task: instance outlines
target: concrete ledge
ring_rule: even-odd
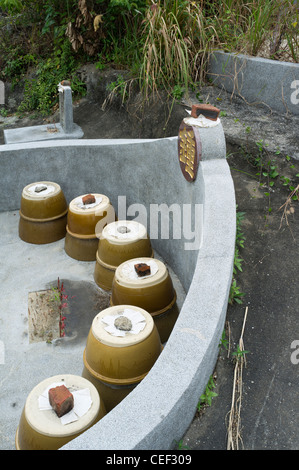
[[[224,134],[221,123],[216,129],[200,129],[203,150],[196,180],[192,183],[187,182],[180,171],[177,153],[177,137],[153,140],[77,140],[5,145],[0,147],[0,158],[2,170],[0,178],[2,190],[0,201],[0,211],[19,209],[22,188],[31,182],[45,179],[55,181],[61,185],[68,201],[79,194],[87,192],[101,192],[108,195],[116,209],[119,195],[124,195],[132,217],[136,216],[134,203],[144,204],[149,214],[152,204],[180,204],[203,205],[203,219],[194,220],[194,234],[200,234],[201,246],[195,250],[185,250],[185,239],[152,239],[154,249],[161,253],[181,282],[187,294],[175,327],[159,359],[144,380],[115,408],[97,424],[67,445],[62,449],[171,449],[179,441],[192,421],[200,395],[203,391],[214,368],[218,353],[219,343],[224,326],[233,267],[235,240],[235,194],[229,167],[225,159],[226,153]]]
[[[14,144],[30,142],[39,141],[57,140],[58,139],[62,140],[69,139],[78,139],[82,138],[84,134],[82,130],[78,125],[74,123],[72,132],[68,133],[65,132],[62,127],[59,123],[55,124],[43,125],[11,129],[7,129],[3,131],[5,144]]]
[[[242,97],[250,104],[258,104],[265,105],[271,109],[280,113],[291,113],[295,115],[299,115],[299,64],[266,59],[258,57],[254,57],[233,53],[225,53],[221,51],[215,51],[210,57],[208,77],[212,79],[214,84],[232,93]]]
[[[62,448],[70,450],[80,449],[113,450],[126,450],[130,449],[147,450],[163,450],[173,448],[186,431],[194,416],[199,397],[204,390],[214,367],[218,354],[218,348],[225,321],[229,291],[232,275],[235,240],[235,208],[234,189],[226,162],[209,161],[203,164],[203,172],[205,196],[204,203],[204,240],[198,255],[195,269],[190,287],[175,327],[161,355],[145,379],[114,409],[92,428]]]

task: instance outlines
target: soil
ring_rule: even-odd
[[[29,343],[44,341],[51,342],[51,341],[60,337],[59,323],[60,319],[59,306],[59,302],[55,297],[52,289],[33,292],[28,293],[28,317],[29,339]]]
[[[86,338],[88,334],[91,322],[98,312],[109,307],[109,294],[91,283],[80,281],[72,281],[66,279],[62,280],[67,298],[64,302],[66,305],[63,309],[64,323],[65,325],[63,343],[66,347],[69,341],[76,342],[82,338]],[[60,313],[59,308],[60,302],[55,295],[55,291],[51,289],[28,293],[28,315],[29,343],[44,341],[49,342],[60,341],[60,330],[59,326],[60,318]]]
[[[242,329],[246,306],[248,310],[244,333],[244,348],[247,352],[241,385],[242,395],[236,393],[235,398],[240,406],[240,435],[234,442],[235,448],[250,450],[290,450],[299,448],[299,442],[297,433],[298,421],[296,417],[298,412],[297,394],[298,386],[298,367],[290,361],[292,341],[298,337],[298,281],[299,215],[298,200],[285,205],[290,191],[280,182],[276,181],[269,196],[265,196],[265,188],[256,177],[256,168],[244,158],[236,146],[228,160],[234,183],[238,210],[246,213],[241,227],[245,237],[244,248],[240,249],[240,255],[243,259],[242,270],[236,273],[237,284],[245,295],[242,304],[234,303],[228,306],[225,329],[225,337],[228,342],[228,347],[221,346],[214,374],[215,387],[212,391],[218,395],[213,398],[211,406],[204,407],[204,412],[196,415],[182,442],[190,449],[203,450],[225,450],[227,446],[227,435],[229,415],[232,405],[235,363],[234,353],[237,348]],[[293,169],[298,174],[299,163],[292,161]],[[269,202],[273,210],[269,214]]]

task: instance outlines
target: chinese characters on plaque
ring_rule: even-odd
[[[180,166],[183,174],[186,180],[190,182],[194,181],[196,178],[199,161],[201,157],[201,142],[198,129],[197,129],[182,122],[179,129],[178,142],[178,154]]]

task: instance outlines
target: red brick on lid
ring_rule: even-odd
[[[95,202],[96,202],[95,196],[91,194],[89,194],[87,195],[82,197],[82,201],[84,205],[91,204]]]
[[[65,385],[62,385],[49,389],[49,398],[50,404],[56,413],[59,418],[69,412],[74,406],[74,399],[72,394]]]
[[[151,273],[151,268],[145,263],[139,263],[134,265],[135,270],[138,276],[141,277],[148,275]]]
[[[208,104],[200,104],[196,105],[192,105],[191,114],[192,118],[196,118],[200,115],[202,115],[208,119],[215,121],[216,121],[219,115],[220,111],[220,109]]]

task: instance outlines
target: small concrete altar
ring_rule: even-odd
[[[23,143],[28,142],[53,140],[62,139],[78,139],[82,138],[84,134],[81,128],[73,122],[73,115],[72,92],[70,85],[63,85],[59,83],[58,88],[59,96],[59,100],[60,122],[51,124],[25,127],[12,129],[7,129],[3,131],[4,135],[4,143],[7,144]]]

